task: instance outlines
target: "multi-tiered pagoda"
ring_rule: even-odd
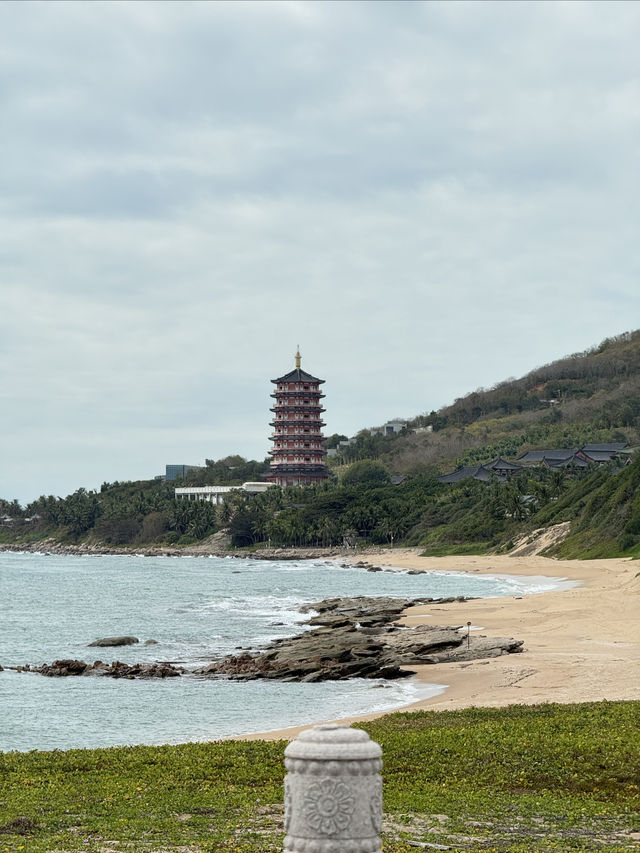
[[[325,411],[320,402],[325,395],[321,393],[320,386],[325,382],[301,370],[301,357],[298,350],[295,358],[296,367],[291,372],[271,381],[276,385],[275,391],[271,396],[275,401],[272,409],[275,418],[271,421],[274,431],[270,439],[273,443],[271,469],[266,479],[279,486],[311,485],[327,479],[328,473],[325,463],[326,452],[323,443],[321,412]]]

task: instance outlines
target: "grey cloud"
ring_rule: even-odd
[[[41,491],[60,493],[107,479],[150,476],[168,461],[194,462],[236,451],[262,459],[268,448],[269,379],[290,364],[297,342],[310,369],[327,378],[327,430],[349,432],[399,413],[411,415],[619,332],[638,311],[637,158],[640,11],[628,3],[171,3],[54,3],[0,3],[0,94],[4,116],[0,140],[1,428],[13,450],[3,467],[0,495],[29,498]]]

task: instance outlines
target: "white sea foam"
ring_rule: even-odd
[[[326,562],[275,562],[203,557],[177,558],[85,555],[79,556],[1,553],[0,560],[4,596],[13,603],[0,622],[1,665],[37,664],[65,657],[93,660],[95,650],[86,646],[99,637],[130,633],[140,638],[140,644],[101,651],[103,659],[129,662],[173,659],[192,669],[210,659],[305,630],[311,613],[299,613],[301,604],[326,598],[355,595],[417,597],[516,595],[567,587],[565,579],[532,578],[441,572],[412,575],[395,571],[371,573]],[[187,677],[150,682],[103,679],[45,679],[38,675],[0,672],[0,704],[3,709],[0,751],[105,746],[126,743],[156,743],[218,738],[246,732],[276,729],[300,723],[358,715],[405,705],[444,689],[443,685],[427,685],[408,679],[385,683],[383,688],[366,679],[315,684],[202,680]],[[145,639],[156,639],[159,645],[143,645]]]

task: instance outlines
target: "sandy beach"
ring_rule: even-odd
[[[448,686],[442,694],[407,706],[402,710],[447,710],[473,706],[496,707],[514,704],[640,699],[640,562],[626,559],[583,561],[560,561],[538,556],[500,556],[422,557],[416,548],[366,553],[366,560],[377,565],[411,569],[562,578],[579,583],[573,588],[518,597],[478,599],[462,603],[410,607],[400,621],[406,624],[460,625],[469,621],[487,636],[510,636],[524,640],[525,652],[482,661],[416,667],[417,679]],[[305,726],[249,736],[267,739],[294,738]],[[382,715],[374,714],[351,719],[366,720]]]

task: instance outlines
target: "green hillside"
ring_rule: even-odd
[[[617,336],[591,349],[535,369],[521,379],[510,379],[491,389],[475,391],[439,411],[414,417],[402,434],[387,437],[364,430],[330,459],[331,478],[317,487],[276,489],[248,498],[244,493],[233,493],[222,506],[174,499],[172,482],[105,483],[97,493],[80,489],[65,499],[43,496],[25,508],[0,500],[0,515],[10,515],[14,521],[0,525],[0,542],[15,543],[54,538],[61,542],[130,547],[192,544],[221,530],[229,533],[234,547],[414,544],[433,554],[508,551],[515,541],[537,528],[570,521],[570,536],[552,552],[563,557],[596,557],[640,554],[640,504],[637,497],[640,459],[632,464],[633,452],[611,461],[558,469],[531,466],[505,482],[492,475],[486,483],[469,478],[453,484],[441,483],[436,476],[462,465],[477,466],[499,456],[514,459],[529,450],[577,448],[589,443],[625,442],[632,448],[640,444],[640,330]],[[269,464],[235,456],[207,463],[188,474],[182,485],[239,484],[248,479],[256,480]],[[333,436],[327,443],[335,447],[343,436]]]
[[[477,464],[497,456],[515,457],[531,449],[577,447],[587,443],[625,440],[631,445],[640,444],[640,330],[607,339],[597,346],[535,369],[520,379],[509,379],[490,389],[479,389],[457,400],[450,406],[408,420],[409,428],[431,427],[434,432],[402,435],[387,441],[377,455],[394,473],[405,474],[427,469],[439,472],[464,464]]]
[[[632,464],[613,474],[606,470],[596,470],[572,485],[557,503],[549,505],[538,513],[534,520],[539,526],[568,521],[572,522],[570,535],[561,543],[550,550],[549,555],[565,558],[601,558],[621,555],[640,557],[640,458]]]

